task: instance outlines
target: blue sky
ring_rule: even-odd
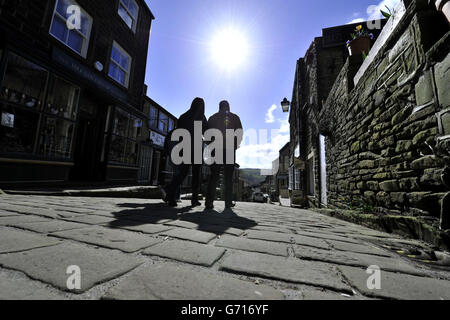
[[[204,97],[206,104],[206,115],[210,116],[217,112],[219,102],[225,99],[230,102],[232,111],[240,116],[245,129],[259,129],[275,130],[272,140],[270,132],[267,141],[261,140],[258,144],[246,145],[238,152],[238,163],[245,168],[270,168],[273,160],[277,158],[278,151],[289,139],[287,115],[281,112],[280,102],[285,97],[291,99],[296,62],[305,52],[314,38],[320,35],[323,28],[346,24],[353,21],[366,20],[372,15],[367,12],[369,6],[382,7],[386,4],[392,8],[398,0],[316,0],[312,1],[300,0],[145,0],[156,18],[153,24],[151,34],[146,79],[148,86],[148,95],[176,116],[180,115],[187,110],[192,100],[197,96]],[[213,59],[211,44],[219,32],[231,27],[239,32],[246,40],[248,51],[239,68],[229,72],[225,72],[219,61]]]

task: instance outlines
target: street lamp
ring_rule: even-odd
[[[284,113],[289,112],[290,104],[290,102],[286,99],[288,98],[284,98],[284,99],[281,103],[282,109]]]

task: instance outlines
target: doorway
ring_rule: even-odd
[[[102,181],[105,179],[106,169],[105,165],[101,163],[101,156],[103,145],[103,133],[105,126],[106,116],[106,112],[102,109],[93,101],[84,95],[80,104],[80,109],[75,137],[74,154],[73,153],[74,165],[69,178],[73,181]]]

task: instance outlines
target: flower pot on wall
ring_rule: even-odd
[[[361,54],[364,52],[367,55],[369,53],[371,46],[371,41],[370,37],[360,37],[353,40],[348,43],[348,47],[350,56]]]
[[[437,10],[443,13],[446,17],[449,23],[450,23],[450,0],[430,0],[431,5],[434,1],[434,4]]]

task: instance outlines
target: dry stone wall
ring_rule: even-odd
[[[438,124],[437,112],[450,108],[450,35],[448,25],[444,17],[419,1],[412,1],[398,26],[393,30],[385,44],[378,52],[360,80],[355,87],[353,79],[361,63],[361,57],[349,57],[333,87],[321,113],[321,128],[327,136],[327,184],[329,205],[336,207],[361,206],[372,213],[416,216],[438,224],[441,208],[441,200],[448,191],[441,181],[440,176],[445,165],[449,165],[448,158],[434,156],[439,151],[444,153],[449,151],[449,142],[437,140],[443,133]]]

